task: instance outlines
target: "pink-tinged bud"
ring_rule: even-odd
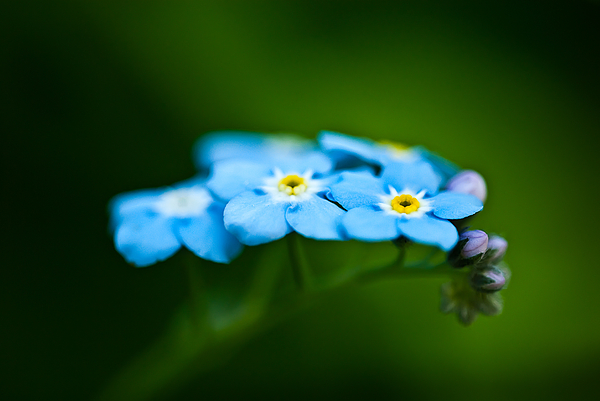
[[[483,231],[479,230],[470,230],[472,231],[467,231],[461,234],[459,240],[468,240],[462,249],[460,254],[462,258],[467,259],[471,258],[477,255],[482,254],[487,250],[488,244],[488,238],[487,234]]]
[[[487,266],[480,269],[475,269],[472,274],[470,280],[471,286],[477,291],[487,293],[492,293],[503,289],[506,283],[506,279],[504,273],[498,268],[494,266]]]
[[[499,236],[494,235],[489,238],[488,243],[488,250],[494,251],[489,261],[493,263],[501,260],[506,252],[507,247],[508,245],[507,241],[503,238]]]
[[[487,196],[487,190],[485,181],[479,173],[471,170],[464,170],[450,179],[446,186],[446,190],[450,191],[474,195],[484,203]]]

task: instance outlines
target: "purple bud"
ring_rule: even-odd
[[[508,243],[505,239],[499,236],[494,235],[489,238],[488,245],[488,250],[494,250],[495,252],[491,258],[489,262],[496,262],[502,259],[506,251]]]
[[[467,242],[462,249],[460,254],[463,258],[468,259],[473,257],[479,254],[483,254],[487,250],[488,244],[488,238],[487,234],[483,231],[479,230],[473,230],[464,232],[460,236],[460,240],[467,240]]]
[[[450,179],[446,186],[446,190],[450,191],[474,195],[484,203],[487,196],[487,190],[485,181],[479,173],[471,170],[464,170]]]
[[[471,276],[470,282],[472,287],[477,291],[486,293],[490,293],[498,291],[502,289],[506,283],[506,279],[503,272],[498,268],[494,266],[488,266],[486,267],[474,270]]]

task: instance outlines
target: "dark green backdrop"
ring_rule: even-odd
[[[165,2],[13,2],[3,8],[0,23],[2,50],[0,62],[2,149],[2,266],[0,270],[0,397],[4,400],[87,400],[97,393],[120,368],[158,337],[187,292],[179,257],[145,269],[133,269],[114,250],[107,229],[106,204],[118,192],[173,183],[194,173],[189,150],[199,134],[217,129],[296,132],[310,137],[322,129],[424,145],[467,168],[479,170],[488,180],[489,200],[475,227],[504,234],[510,243],[507,259],[513,271],[511,286],[505,291],[506,311],[498,318],[482,318],[467,330],[437,311],[440,279],[411,279],[375,284],[331,298],[251,342],[223,366],[196,379],[172,399],[345,399],[375,397],[382,399],[594,399],[600,368],[600,270],[598,266],[598,135],[600,131],[600,7],[594,2],[504,2],[498,3],[263,1]]]

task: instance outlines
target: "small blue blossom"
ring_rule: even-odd
[[[474,196],[467,194],[448,192],[437,193],[441,179],[428,162],[421,161],[413,163],[391,163],[384,169],[381,177],[376,177],[366,172],[342,172],[338,182],[332,185],[328,197],[337,202],[348,211],[341,219],[341,226],[348,237],[365,241],[379,241],[392,240],[402,236],[416,242],[437,246],[448,251],[458,242],[458,232],[449,219],[461,219],[480,211],[483,207],[482,202]]]
[[[341,166],[356,165],[356,158],[364,162],[384,167],[391,163],[395,163],[399,162],[410,163],[420,161],[426,161],[432,164],[437,173],[441,175],[444,181],[455,175],[461,168],[436,154],[420,146],[413,147],[409,147],[405,145],[388,141],[377,142],[370,139],[354,137],[330,131],[321,131],[318,136],[318,140],[321,148],[325,151]]]
[[[290,232],[295,231],[306,237],[323,240],[342,240],[336,221],[345,211],[322,196],[328,189],[331,178],[326,175],[331,168],[331,161],[322,152],[312,151],[290,156],[285,159],[276,158],[269,160],[265,158],[262,162],[250,161],[225,160],[214,164],[207,186],[218,198],[228,202],[224,212],[225,227],[243,243],[249,245],[256,245],[269,242],[283,237]]]
[[[266,153],[254,160],[244,159],[229,159],[214,163],[211,168],[207,186],[220,200],[227,202],[246,190],[252,190],[262,187],[267,177],[272,177],[276,170],[293,174],[299,174],[310,171],[314,178],[320,178],[329,173],[333,166],[331,159],[321,151],[299,148],[294,154],[286,153],[285,156],[269,157]]]
[[[294,157],[301,153],[318,150],[315,142],[292,134],[268,134],[240,131],[214,131],[203,135],[195,144],[193,150],[193,156],[197,169],[202,170],[209,169],[212,163],[230,159],[255,161],[270,160],[285,160],[290,156]]]
[[[199,179],[192,179],[167,188],[136,191],[117,195],[109,205],[111,216],[110,228],[114,235],[115,247],[127,261],[139,267],[147,266],[166,259],[174,254],[183,245],[202,258],[221,263],[228,263],[241,252],[242,246],[237,239],[225,230],[223,219],[224,204],[215,200]]]

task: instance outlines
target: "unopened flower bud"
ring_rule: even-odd
[[[477,291],[485,293],[492,293],[501,290],[504,286],[506,282],[506,279],[502,270],[494,266],[486,266],[484,267],[473,270],[470,279],[471,286]]]
[[[450,179],[446,186],[446,190],[450,191],[474,195],[484,203],[487,196],[487,190],[485,181],[479,173],[471,170],[464,170]]]
[[[489,238],[488,243],[488,251],[493,252],[488,262],[495,262],[500,261],[503,257],[506,251],[508,243],[505,239],[499,236],[494,235]]]
[[[461,233],[457,244],[448,254],[448,258],[447,260],[450,265],[457,268],[473,265],[480,262],[487,249],[488,242],[488,238],[486,233],[480,230],[474,230]]]
[[[465,259],[469,259],[477,255],[485,253],[488,247],[488,236],[484,231],[480,230],[473,230],[464,232],[460,236],[460,240],[467,240],[466,244],[465,244],[460,253],[461,257]]]

